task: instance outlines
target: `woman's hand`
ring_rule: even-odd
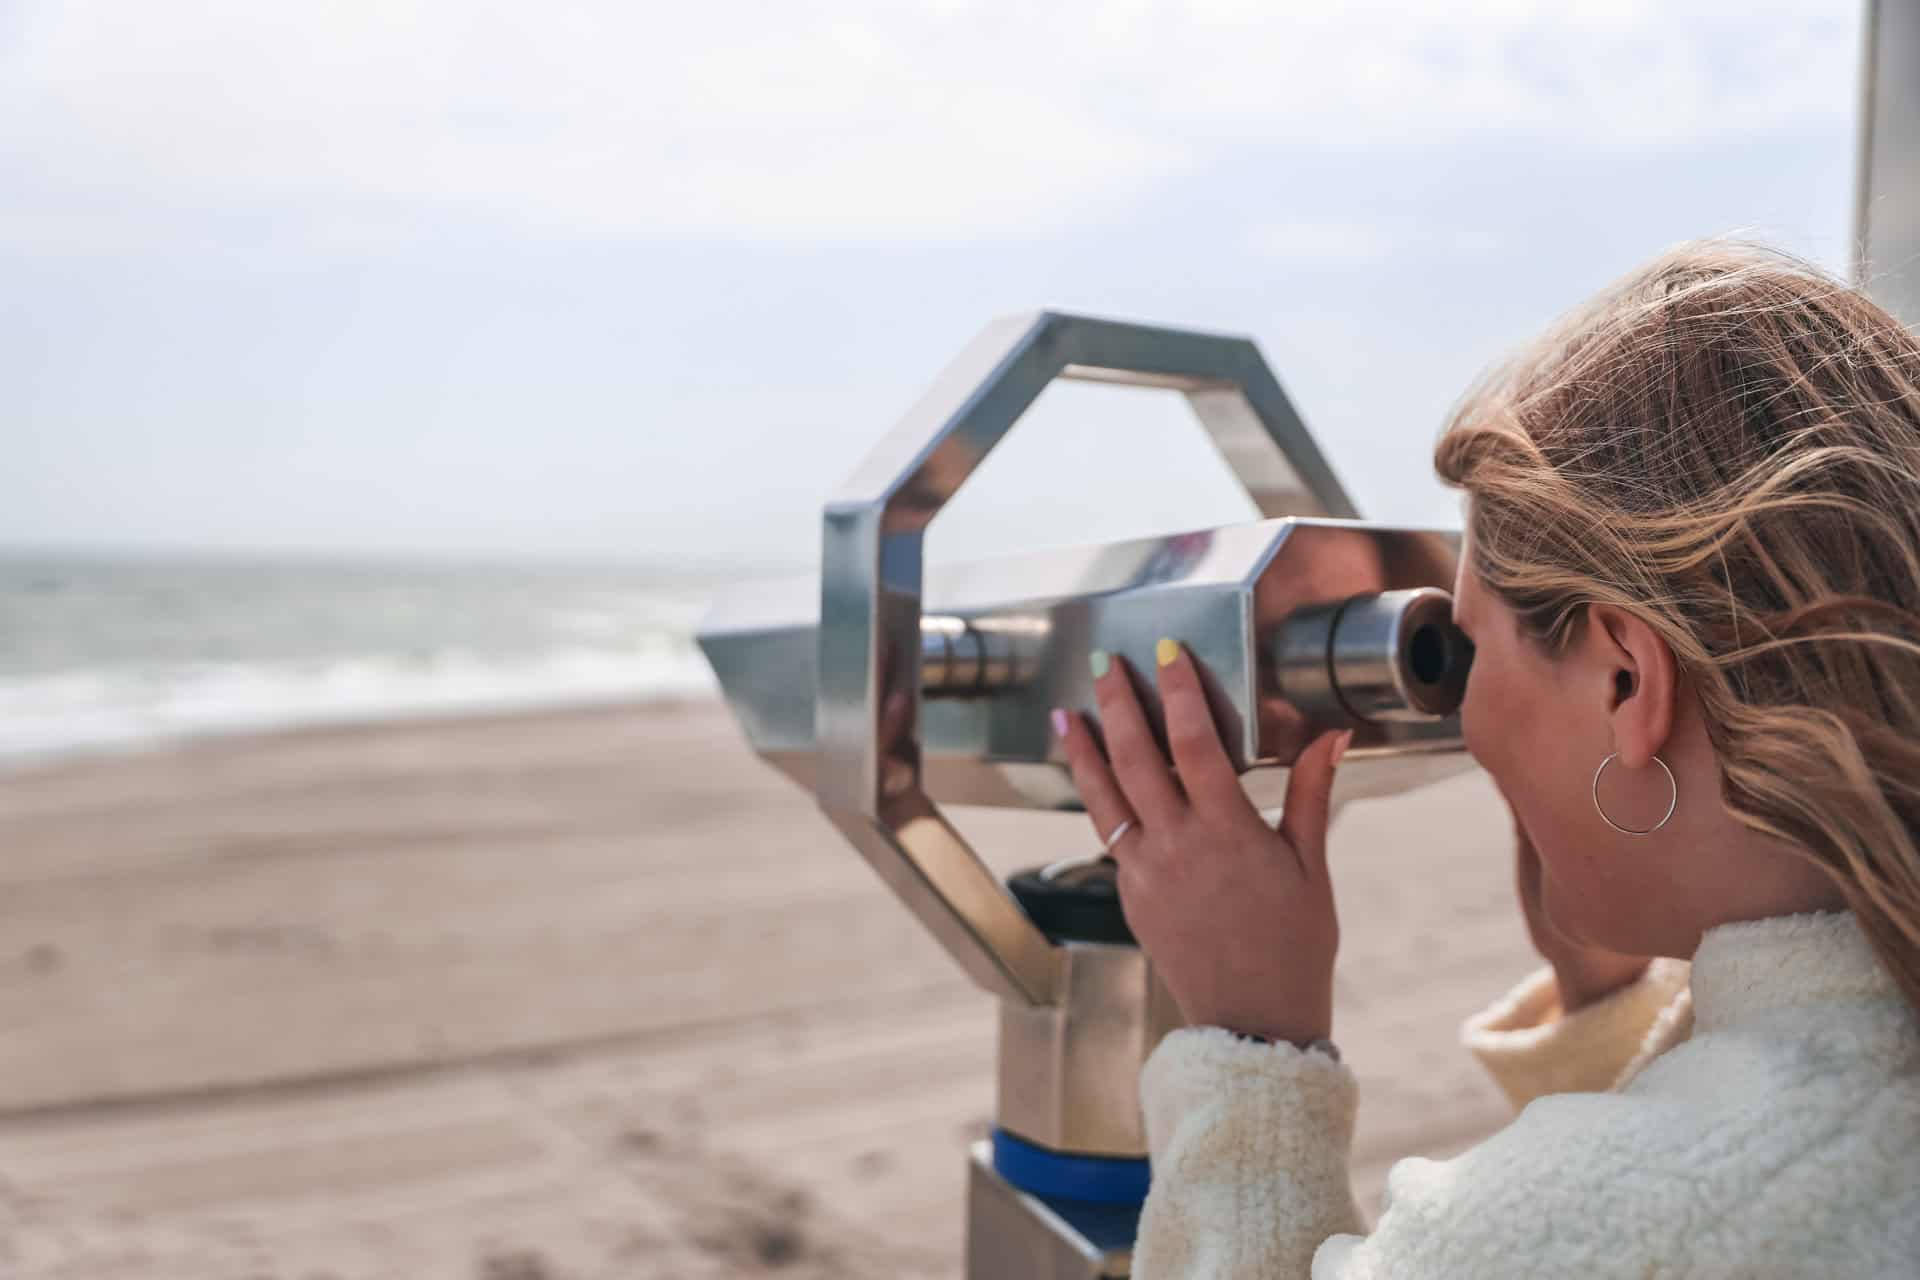
[[[1554,969],[1564,1012],[1569,1014],[1598,1001],[1637,980],[1645,972],[1650,958],[1619,953],[1579,943],[1560,932],[1546,916],[1541,903],[1542,864],[1536,848],[1516,817],[1514,824],[1516,847],[1516,888],[1533,946]]]
[[[1103,841],[1127,819],[1134,824],[1112,849],[1124,914],[1188,1022],[1305,1045],[1331,1035],[1332,976],[1339,932],[1326,862],[1326,833],[1334,769],[1351,733],[1326,733],[1307,747],[1292,768],[1279,830],[1268,827],[1243,791],[1221,740],[1190,655],[1173,641],[1160,642],[1158,677],[1172,757],[1172,769],[1149,730],[1124,661],[1097,656],[1095,690],[1106,743],[1106,755],[1080,717],[1061,711],[1055,717],[1081,798]]]

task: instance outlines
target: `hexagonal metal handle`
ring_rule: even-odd
[[[816,723],[821,763],[816,787],[821,808],[977,983],[1000,997],[1032,1004],[1054,1004],[1061,979],[1059,950],[1034,926],[923,789],[917,726],[921,641],[923,537],[927,525],[1050,382],[1059,378],[1180,390],[1262,514],[1356,517],[1357,512],[1256,347],[1246,338],[1044,312],[998,320],[974,340],[860,466],[824,511]]]

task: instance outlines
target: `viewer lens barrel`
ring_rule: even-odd
[[[1451,595],[1431,587],[1356,596],[1337,603],[1296,610],[1272,634],[1266,647],[1272,692],[1277,692],[1310,719],[1322,723],[1431,721],[1458,711],[1473,656],[1472,645],[1451,620]]]

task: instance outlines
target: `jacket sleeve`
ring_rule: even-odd
[[[1349,1186],[1348,1165],[1357,1097],[1353,1072],[1324,1053],[1246,1041],[1217,1028],[1191,1028],[1172,1032],[1158,1046],[1141,1072],[1142,1103],[1154,1175],[1135,1244],[1132,1274],[1139,1280],[1232,1280],[1239,1277],[1305,1277],[1320,1242],[1337,1233],[1360,1231],[1362,1221]]]
[[[1462,1024],[1461,1038],[1518,1110],[1542,1095],[1567,1092],[1603,1092],[1613,1087],[1636,1057],[1659,1018],[1687,987],[1690,967],[1682,960],[1654,959],[1642,977],[1606,998],[1569,1015],[1562,1012],[1557,985],[1551,968],[1543,968],[1530,975],[1499,1000]]]
[[[1154,1177],[1136,1237],[1132,1273],[1138,1280],[1557,1280],[1640,1277],[1676,1261],[1686,1270],[1683,1227],[1692,1222],[1685,1162],[1650,1162],[1638,1129],[1669,1122],[1620,1094],[1562,1094],[1537,1101],[1503,1131],[1453,1160],[1404,1159],[1393,1166],[1380,1223],[1366,1236],[1348,1184],[1348,1156],[1357,1089],[1350,1071],[1324,1055],[1236,1040],[1221,1030],[1189,1029],[1170,1034],[1143,1070],[1142,1091]]]

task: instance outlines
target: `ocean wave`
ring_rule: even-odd
[[[0,759],[19,760],[123,749],[185,738],[315,725],[711,695],[716,683],[697,651],[678,637],[640,648],[573,647],[509,659],[455,650],[427,654],[363,656],[322,661],[197,662],[51,671],[0,678]]]

